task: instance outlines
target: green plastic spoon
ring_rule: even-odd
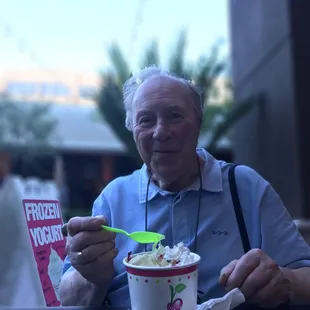
[[[126,235],[136,242],[145,244],[148,243],[157,243],[162,240],[165,239],[165,236],[161,234],[152,232],[139,231],[131,233],[129,233],[121,229],[111,227],[103,225],[102,226],[102,227],[104,230],[118,233],[121,233]]]

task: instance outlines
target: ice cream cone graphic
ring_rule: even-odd
[[[59,295],[59,287],[62,273],[63,263],[62,259],[59,256],[55,250],[51,247],[51,252],[49,257],[48,274],[54,289],[57,300],[61,301],[60,300]]]

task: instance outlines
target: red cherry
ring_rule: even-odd
[[[167,310],[181,310],[181,309],[183,305],[183,300],[180,298],[176,298],[178,299],[175,299],[173,303],[171,303],[167,304]]]

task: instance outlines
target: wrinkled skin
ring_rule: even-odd
[[[68,234],[73,237],[67,239],[66,250],[72,265],[85,279],[94,284],[99,285],[111,281],[114,271],[113,260],[116,256],[118,252],[115,246],[115,240],[116,234],[112,232],[104,231],[101,226],[108,224],[104,217],[73,217],[68,223]],[[82,252],[82,256],[78,256],[78,252]]]
[[[133,119],[133,135],[139,152],[143,160],[147,166],[153,173],[154,181],[163,189],[173,191],[180,191],[194,181],[197,176],[197,168],[198,170],[196,149],[200,128],[200,120],[197,111],[199,108],[194,100],[195,93],[186,85],[172,77],[164,76],[156,76],[144,82],[137,91],[133,99],[134,108]]]
[[[220,283],[229,291],[235,288],[240,288],[245,297],[247,302],[252,303],[267,308],[271,308],[288,302],[290,298],[291,288],[290,282],[285,277],[280,267],[265,253],[259,249],[252,249],[238,260],[234,260],[221,270]]]

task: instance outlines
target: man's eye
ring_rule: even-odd
[[[183,119],[183,116],[181,114],[177,113],[172,113],[172,118],[175,120],[179,120]]]
[[[141,124],[145,124],[143,125],[148,124],[152,122],[152,118],[148,117],[144,117],[142,118],[141,118],[139,122]]]

